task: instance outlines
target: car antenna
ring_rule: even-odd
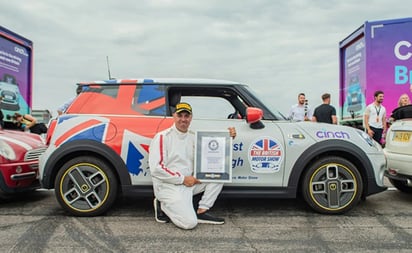
[[[109,62],[109,58],[110,57],[106,56],[107,65],[108,71],[109,80],[111,80],[116,79],[111,77]]]

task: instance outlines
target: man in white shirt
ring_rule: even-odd
[[[299,93],[298,98],[298,103],[292,106],[289,113],[289,119],[293,121],[309,121],[312,117],[312,113],[306,99],[305,98],[305,94],[303,93]]]
[[[374,94],[374,102],[368,105],[365,110],[364,114],[363,123],[365,130],[368,134],[370,136],[376,141],[381,144],[382,135],[386,132],[387,125],[386,122],[386,109],[382,104],[384,97],[383,91],[376,91]]]
[[[187,103],[178,103],[173,114],[174,122],[173,126],[157,134],[152,140],[149,150],[149,165],[152,178],[155,197],[154,201],[155,217],[156,221],[162,223],[168,222],[169,219],[177,226],[183,229],[192,229],[199,223],[220,224],[224,224],[224,219],[212,216],[208,212],[221,192],[223,185],[222,183],[201,183],[198,179],[193,176],[194,168],[195,133],[189,129],[192,118],[192,107]],[[193,195],[203,192],[203,195],[199,203],[197,211],[194,210],[193,203]],[[234,128],[230,126],[229,130],[230,136],[234,138],[236,136],[236,132]],[[162,210],[166,215],[162,214]]]
[[[58,115],[63,115],[61,114],[65,113],[68,108],[72,103],[77,96],[81,93],[82,89],[81,85],[80,87],[79,85],[76,89],[76,96],[71,98],[62,105],[57,109]]]

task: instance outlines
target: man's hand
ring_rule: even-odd
[[[196,178],[192,176],[185,176],[184,179],[183,184],[188,187],[191,187],[196,184],[200,184],[201,182]]]
[[[236,129],[233,127],[229,127],[228,130],[229,128],[229,133],[232,138],[234,139],[236,136]]]

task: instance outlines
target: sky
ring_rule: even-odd
[[[34,48],[33,109],[49,109],[55,117],[58,107],[75,95],[76,83],[84,81],[107,80],[109,76],[107,60],[109,58],[110,76],[117,79],[138,78],[208,78],[235,81],[247,84],[265,101],[269,108],[288,114],[290,107],[297,102],[297,93],[304,92],[312,108],[322,103],[321,95],[326,92],[331,93],[332,105],[338,106],[339,78],[339,43],[368,20],[372,21],[411,17],[412,2],[408,0],[344,0],[286,0],[207,0],[203,1],[183,0],[78,0],[62,1],[50,0],[20,1],[0,0],[0,21],[2,26],[31,40]]]

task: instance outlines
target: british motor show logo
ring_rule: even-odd
[[[283,150],[279,142],[269,137],[262,137],[253,142],[249,149],[249,160],[251,165],[252,171],[260,173],[265,173],[278,172],[280,168],[281,163],[283,154]]]

